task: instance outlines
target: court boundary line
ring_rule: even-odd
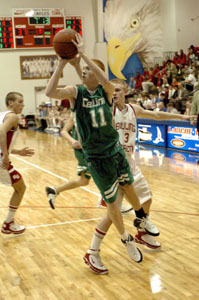
[[[24,163],[36,168],[45,172],[66,182],[69,181],[69,180],[52,172],[45,169],[35,164],[29,162],[17,156],[12,154],[10,155],[23,162],[25,162]],[[151,212],[167,213],[180,214],[190,215],[199,216],[199,214],[190,213],[178,212],[167,211],[167,212],[156,210],[151,210]],[[97,193],[90,190],[89,189],[84,187],[79,187],[82,189],[99,197],[101,195]],[[96,207],[89,207],[92,208],[98,208]],[[59,208],[64,208],[65,207],[61,207]],[[75,208],[79,208],[77,207],[72,207]],[[82,207],[80,208],[85,208],[83,207]],[[21,208],[23,207],[22,205]],[[2,208],[1,206],[0,208]],[[33,208],[35,208],[34,206]],[[58,208],[60,207],[56,207]]]
[[[63,180],[63,181],[68,182],[69,180],[52,172],[35,164],[29,162],[25,160],[14,155],[10,155],[17,159],[31,166],[41,170],[53,176]],[[84,187],[79,187],[82,189],[99,197],[100,195],[100,194],[90,190],[88,188]]]
[[[101,219],[102,218],[94,218],[90,219],[85,219],[83,220],[79,219],[81,220],[68,221],[56,223],[51,224],[47,224],[37,225],[27,226],[26,229],[38,228],[43,227],[47,227],[61,225],[67,224],[78,223],[84,222],[93,221]]]
[[[56,209],[91,209],[104,210],[107,208],[100,206],[102,207],[92,206],[56,206]],[[199,213],[179,212],[181,211],[167,211],[155,210],[151,210],[151,212],[165,213],[169,214],[184,215],[195,216],[199,216]],[[42,206],[38,205],[36,206],[22,205],[19,207],[24,209],[28,208],[35,209],[35,208],[42,209],[50,208],[50,207],[46,205],[47,206]],[[7,206],[0,206],[0,209],[7,209]]]
[[[101,218],[96,218],[81,220],[68,221],[56,223],[50,224],[34,225],[25,227],[28,229],[37,228],[46,227],[62,225],[67,224],[77,223],[86,222],[94,220],[98,220],[102,218],[100,217]],[[26,164],[31,166],[53,176],[63,180],[63,181],[68,182],[69,180],[50,171],[37,165],[27,161],[14,155],[11,155],[15,158],[25,163]],[[92,191],[87,188],[83,187],[79,187],[90,193],[95,195],[99,197],[100,195],[97,193]],[[22,206],[21,207],[22,209]]]

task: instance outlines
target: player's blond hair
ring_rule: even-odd
[[[128,89],[128,85],[124,80],[117,78],[115,78],[111,80],[112,83],[119,84],[123,87],[125,91]]]
[[[91,59],[101,70],[105,71],[105,66],[103,62],[97,59]]]

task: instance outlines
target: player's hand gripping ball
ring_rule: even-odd
[[[58,31],[58,32],[54,37],[53,42],[53,46],[55,51],[61,58],[65,59],[69,59],[73,58],[77,55],[78,51],[76,46],[75,46],[72,41],[73,39],[76,43],[76,36],[77,32],[71,29],[65,29]]]

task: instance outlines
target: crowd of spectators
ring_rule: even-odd
[[[130,77],[128,88],[128,93],[127,97],[130,101],[139,105],[146,109],[150,110],[165,111],[173,113],[190,114],[193,94],[199,87],[199,47],[192,46],[191,44],[186,55],[183,50],[175,51],[173,58],[168,57],[161,64],[155,64],[155,66],[149,68],[145,67],[143,73],[137,72],[136,77]]]
[[[55,101],[55,106],[50,103],[48,103],[42,102],[39,106],[37,115],[35,117],[36,125],[37,129],[46,131],[47,132],[53,132],[58,133],[63,127],[65,123],[68,119],[70,115],[70,113],[69,106],[65,105],[59,105],[59,101]]]
[[[156,64],[152,67],[149,68],[145,67],[143,73],[137,72],[136,77],[131,77],[128,84],[127,101],[139,105],[145,109],[150,110],[191,115],[192,98],[195,91],[199,90],[199,47],[192,46],[191,44],[186,55],[182,49],[175,52],[172,59],[168,57],[161,64]],[[60,132],[70,115],[70,106],[69,101],[66,99],[60,102],[55,100],[55,104],[42,102],[38,108],[38,112],[35,116],[36,128],[48,132]],[[28,129],[27,120],[23,114],[20,119],[20,128]]]

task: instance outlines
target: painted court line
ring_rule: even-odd
[[[69,181],[69,180],[52,172],[45,169],[29,162],[25,160],[14,155],[12,155],[12,156],[21,161],[33,167],[41,170],[53,176],[63,180],[63,181],[67,181],[65,182]],[[83,187],[79,187],[82,189],[99,197],[100,195],[101,194],[92,191],[87,188]]]
[[[25,228],[29,229],[43,227],[55,226],[59,225],[68,224],[76,223],[85,222],[96,220],[102,219],[100,218],[94,218],[90,219],[81,220],[69,221],[63,222],[51,224],[38,225],[28,226]]]
[[[69,180],[52,172],[45,169],[29,162],[23,159],[11,154],[12,156],[21,161],[33,167],[41,170],[51,175],[63,180],[64,181],[69,181]],[[191,213],[177,212],[172,212],[170,211],[166,213],[180,214],[191,215],[198,216],[198,214]],[[79,187],[81,188],[88,192],[93,194],[99,197],[101,195],[88,189],[84,187]],[[155,210],[151,210],[151,212],[155,212],[164,213],[164,211]],[[58,225],[63,223],[59,223],[50,225],[49,226],[54,226],[58,224]],[[49,225],[41,225],[42,226],[47,226]],[[34,226],[36,227],[40,227],[40,225],[39,226]],[[65,222],[68,223],[72,223],[70,222]],[[78,221],[74,221],[74,222],[78,222]],[[33,227],[29,227],[27,228],[31,228]],[[80,222],[81,222],[81,220],[79,221]],[[91,220],[90,218],[89,220]],[[97,220],[96,218],[95,220]],[[64,222],[63,224],[65,224]]]
[[[70,221],[62,222],[51,224],[45,224],[39,225],[27,226],[26,228],[28,229],[44,227],[57,226],[57,225],[70,224],[75,223],[86,222],[96,220],[102,219],[100,218],[93,218],[91,219],[80,220]],[[33,167],[41,170],[51,175],[63,180],[64,181],[70,181],[65,178],[54,173],[36,165],[26,161],[26,160],[20,158],[14,155],[12,155],[12,156],[21,161]],[[84,187],[80,187],[83,189],[97,196],[99,196],[99,194],[88,189]]]
[[[16,168],[20,171],[32,170],[32,167],[29,167],[25,168]]]

